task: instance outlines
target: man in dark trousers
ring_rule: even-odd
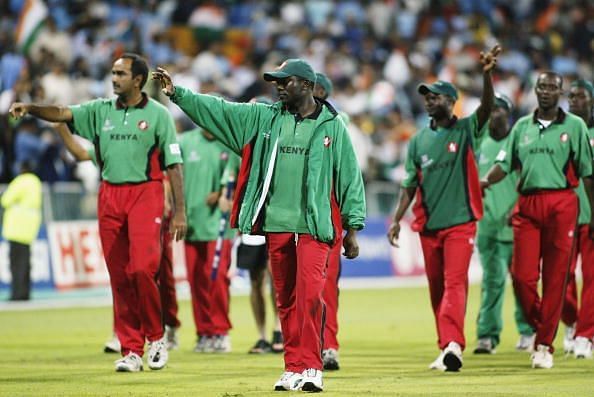
[[[322,296],[325,283],[325,273],[329,252],[339,240],[340,225],[347,230],[344,240],[345,256],[352,259],[358,255],[356,232],[364,227],[365,205],[362,177],[346,128],[331,106],[314,98],[313,93],[316,77],[312,67],[301,59],[288,59],[274,71],[264,74],[264,79],[276,85],[280,101],[272,105],[231,103],[209,95],[194,94],[179,86],[174,87],[167,72],[159,68],[152,76],[160,81],[164,92],[196,123],[209,131],[224,144],[242,156],[231,221],[239,226],[241,233],[266,234],[271,267],[285,344],[285,371],[274,385],[275,390],[323,391],[321,350],[325,306]]]
[[[99,99],[79,105],[67,107],[63,106],[14,103],[9,110],[12,117],[21,117],[28,113],[48,121],[69,123],[73,132],[93,142],[102,177],[98,201],[99,231],[114,297],[115,329],[121,344],[123,357],[115,363],[116,371],[133,372],[141,371],[145,340],[149,341],[148,366],[152,369],[161,369],[167,364],[168,354],[163,335],[161,302],[156,278],[161,257],[161,226],[164,209],[163,172],[165,166],[171,183],[175,204],[175,213],[172,218],[171,227],[175,239],[183,240],[186,230],[184,208],[181,152],[176,139],[173,119],[164,106],[149,98],[142,90],[148,76],[148,64],[137,54],[124,54],[112,64],[112,83],[117,99]]]

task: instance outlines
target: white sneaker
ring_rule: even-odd
[[[531,353],[535,350],[534,349],[535,334],[528,335],[524,335],[522,334],[515,347],[517,351],[522,351]]]
[[[311,368],[303,371],[302,375],[303,377],[299,386],[298,389],[302,391],[309,392],[319,392],[323,391],[322,371],[315,369]]]
[[[324,370],[338,370],[340,369],[339,362],[339,358],[338,351],[335,349],[327,349],[322,351],[322,356],[323,366]]]
[[[574,354],[575,358],[582,359],[592,359],[592,341],[585,337],[579,336],[575,338],[574,349]]]
[[[496,352],[491,339],[491,338],[486,337],[488,338],[479,338],[477,342],[477,346],[472,353],[477,354],[495,354]]]
[[[450,342],[444,350],[443,364],[445,365],[446,371],[451,372],[458,372],[462,366],[463,362],[462,357],[462,352],[461,348],[459,344],[455,342]]]
[[[301,383],[303,377],[301,373],[298,373],[289,371],[285,371],[274,385],[274,391],[292,391],[297,390]]]
[[[437,358],[429,365],[429,369],[434,370],[445,371],[446,367],[444,363],[443,364],[444,353],[445,352],[441,351]]]
[[[231,352],[231,341],[229,335],[218,335],[213,338],[212,348],[214,353],[227,353]]]
[[[563,342],[564,352],[567,354],[573,353],[574,347],[575,325],[576,324],[574,324],[570,326],[566,326],[565,331]]]
[[[148,365],[150,369],[154,370],[158,370],[164,368],[168,360],[168,351],[166,346],[166,342],[162,339],[149,343],[148,360]]]
[[[532,355],[532,368],[549,369],[553,367],[553,357],[549,350],[549,346],[539,344],[536,349],[536,350]]]
[[[171,326],[165,325],[165,333],[164,338],[165,336],[167,350],[176,350],[179,346],[179,341],[177,333],[177,328]]]
[[[121,346],[120,342],[118,338],[115,334],[115,333],[111,336],[113,337],[107,341],[104,346],[104,352],[107,353],[120,353],[121,351]]]
[[[142,359],[138,354],[131,352],[125,356],[115,361],[115,370],[118,372],[138,372],[143,370],[143,366]]]

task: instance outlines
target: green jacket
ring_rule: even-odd
[[[231,224],[243,233],[261,234],[262,211],[271,181],[280,130],[285,118],[294,116],[283,108],[282,101],[271,105],[256,103],[233,103],[214,96],[193,93],[183,87],[176,87],[172,99],[194,122],[214,135],[225,145],[242,157],[241,169],[238,176]],[[333,242],[338,236],[341,226],[358,230],[364,228],[365,210],[365,197],[362,177],[347,130],[334,109],[327,102],[323,102],[323,108],[317,120],[315,131],[311,140],[305,187],[307,200],[306,219],[309,232],[322,242]]]

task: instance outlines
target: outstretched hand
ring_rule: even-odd
[[[158,80],[161,86],[161,90],[165,95],[170,96],[174,94],[174,88],[171,77],[167,71],[161,67],[157,67],[157,70],[154,72],[152,72],[152,80]]]
[[[14,102],[10,107],[9,112],[10,116],[17,119],[20,118],[24,117],[28,112],[28,108],[26,104],[19,102]]]
[[[488,72],[492,70],[496,66],[497,62],[497,56],[501,53],[502,49],[500,45],[496,44],[491,50],[485,53],[481,52],[479,57],[480,61],[483,66],[483,72]]]

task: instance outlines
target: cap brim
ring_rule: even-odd
[[[417,90],[419,94],[424,95],[428,94],[430,92],[435,92],[430,89],[429,86],[425,85],[426,84],[421,84],[420,86],[419,84],[418,90]]]
[[[280,71],[275,71],[277,72],[267,72],[263,74],[263,76],[264,80],[269,81],[273,81],[290,77],[290,75],[284,72]]]

